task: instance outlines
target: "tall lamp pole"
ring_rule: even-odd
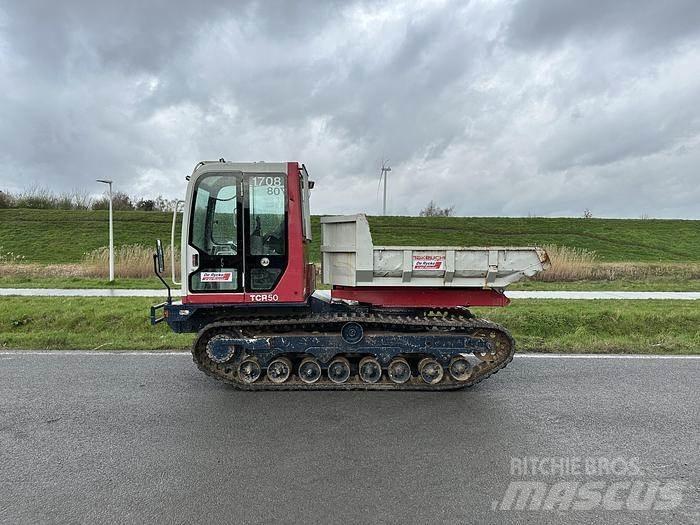
[[[109,189],[109,282],[114,282],[114,255],[113,232],[113,217],[112,194],[112,180],[106,180],[98,179],[97,182],[104,183],[108,185]]]

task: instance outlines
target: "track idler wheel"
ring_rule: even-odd
[[[425,383],[430,384],[437,384],[442,380],[444,373],[442,365],[436,360],[432,358],[425,358],[420,361],[418,366],[419,374]]]
[[[379,381],[382,375],[382,371],[380,363],[373,357],[368,356],[361,359],[359,363],[359,375],[362,381],[373,384]]]
[[[318,381],[321,376],[321,367],[319,363],[315,358],[307,357],[302,360],[299,366],[298,373],[300,380],[308,384],[312,384]]]
[[[336,384],[345,383],[349,379],[351,372],[349,361],[343,357],[339,357],[332,360],[328,367],[327,373],[329,380]]]
[[[460,356],[455,356],[451,361],[448,369],[451,377],[457,381],[466,381],[471,375],[471,365],[468,360],[464,357]]]
[[[208,343],[206,347],[206,352],[209,358],[216,363],[222,364],[230,360],[235,354],[236,350],[234,346],[226,344],[230,335],[221,334],[217,336],[214,336]]]
[[[277,384],[285,382],[290,377],[292,369],[292,364],[289,359],[282,357],[274,360],[268,365],[267,372],[267,378],[272,382]]]
[[[487,352],[474,352],[474,355],[480,360],[489,364],[499,360],[499,353],[506,351],[507,353],[507,348],[504,348],[502,341],[500,341],[497,335],[493,330],[489,333],[485,334],[475,334],[476,337],[482,337],[490,342],[492,346],[491,350]]]
[[[408,381],[411,377],[411,371],[410,364],[403,358],[396,358],[391,361],[387,368],[387,375],[391,381],[397,384],[402,384]]]
[[[240,364],[238,370],[238,374],[241,381],[248,384],[253,383],[260,377],[262,370],[258,361],[252,358],[245,358]]]

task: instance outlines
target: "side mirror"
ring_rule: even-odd
[[[158,273],[164,273],[164,254],[162,244],[160,239],[157,239],[156,244],[156,252],[155,256],[156,260],[156,266]]]

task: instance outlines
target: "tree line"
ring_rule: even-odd
[[[7,208],[49,209],[64,210],[109,210],[109,198],[107,194],[96,198],[79,191],[56,193],[41,187],[34,187],[19,193],[13,193],[0,190],[0,209]],[[167,199],[160,195],[153,199],[133,197],[124,192],[117,191],[112,193],[112,202],[114,211],[145,211],[168,212],[173,210],[176,204],[177,199]],[[430,217],[448,217],[454,215],[454,206],[442,208],[432,200],[419,212],[419,216]]]
[[[60,193],[55,193],[42,187],[37,187],[18,193],[0,191],[0,209],[7,208],[49,209],[64,210],[107,210],[109,206],[109,198],[107,194],[96,198],[82,192],[76,191]],[[176,205],[177,199],[167,199],[160,195],[153,199],[133,197],[123,192],[116,191],[112,195],[112,201],[113,209],[117,211],[152,211],[163,212],[172,211]]]

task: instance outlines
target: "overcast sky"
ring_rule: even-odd
[[[588,207],[595,216],[700,218],[700,1],[580,0],[348,2],[316,1],[198,1],[0,0],[0,189],[18,191],[37,184],[58,191],[77,189],[99,193],[94,178],[113,178],[118,188],[136,196],[183,196],[186,177],[199,159],[304,161],[317,184],[312,198],[315,213],[376,212],[380,209],[377,179],[382,158],[390,159],[389,212],[415,215],[431,198],[441,205],[454,205],[458,215],[580,215]]]

